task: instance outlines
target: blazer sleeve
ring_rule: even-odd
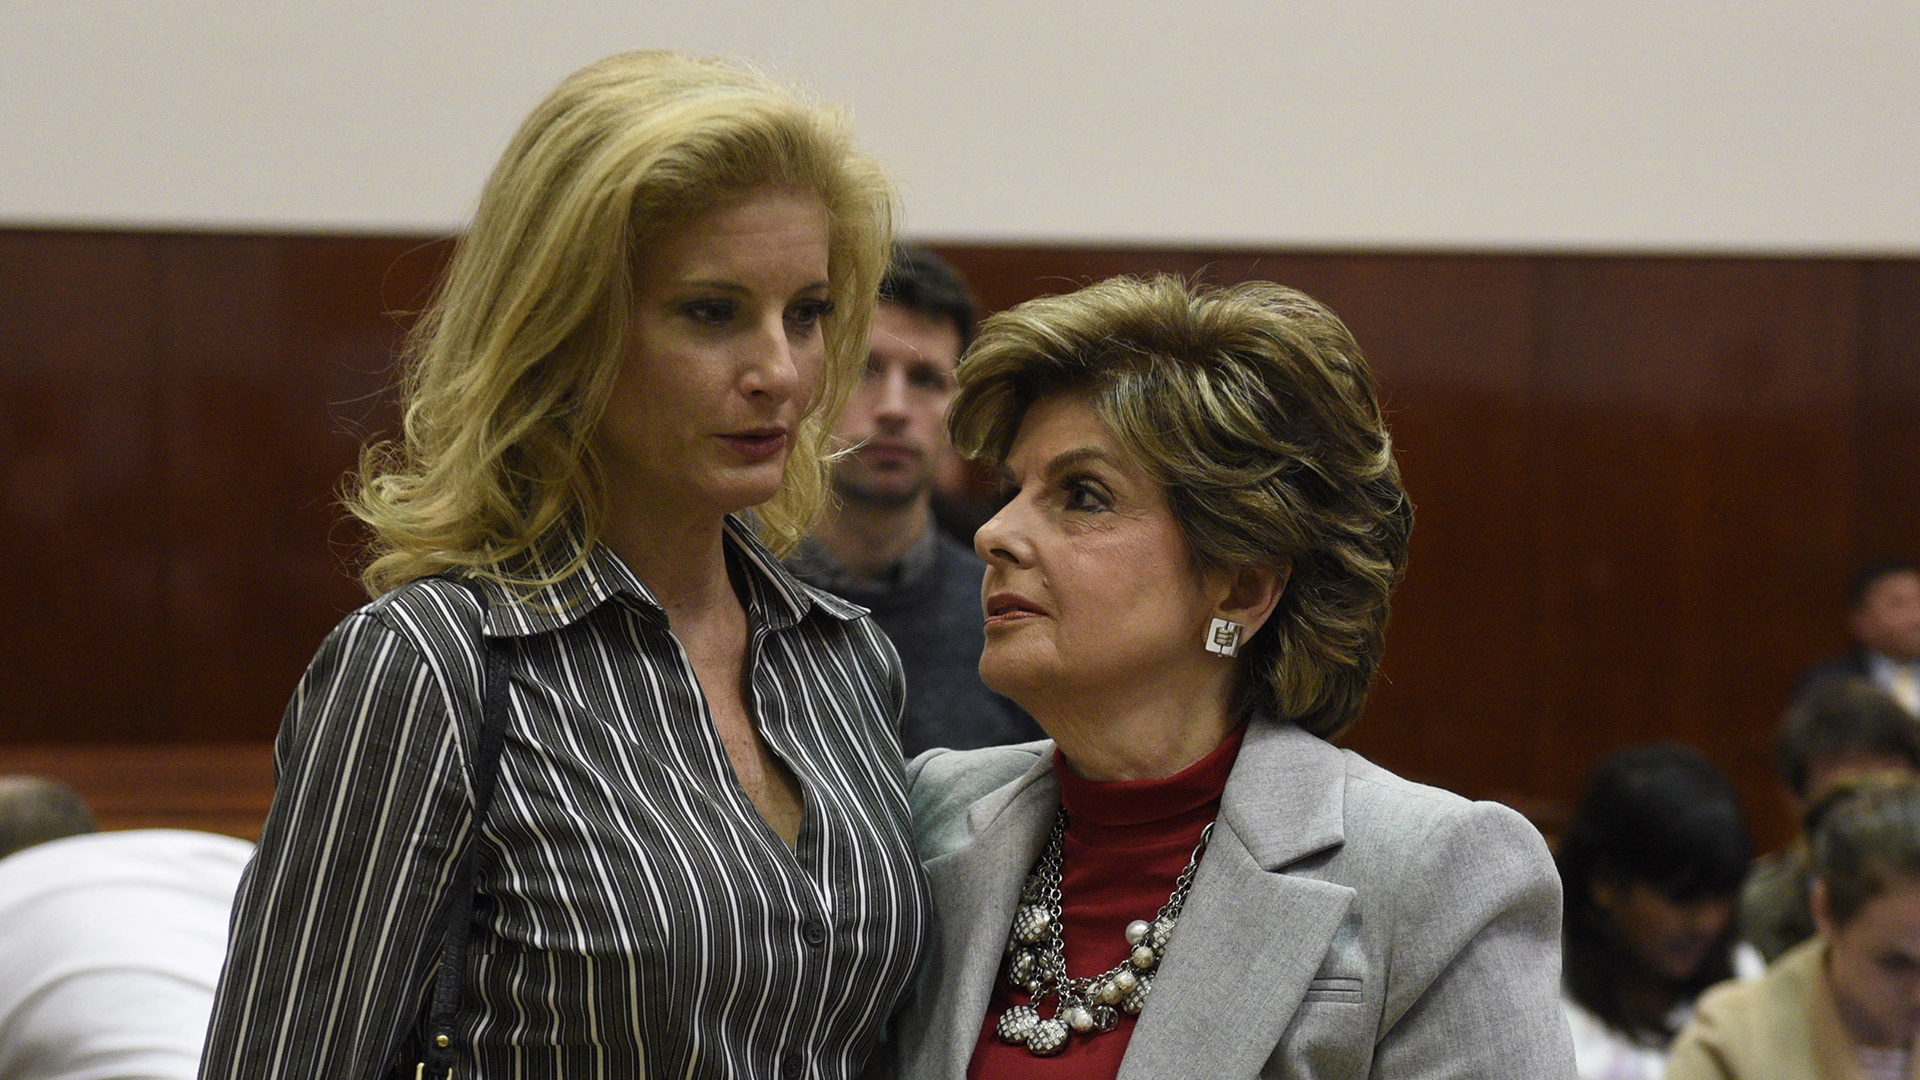
[[[1560,1006],[1560,880],[1539,833],[1518,813],[1493,803],[1458,804],[1440,815],[1410,851],[1393,923],[1389,982],[1371,1076],[1383,1080],[1499,1079],[1534,1080],[1574,1077],[1572,1040]]]
[[[324,642],[288,705],[276,747],[276,794],[255,856],[242,880],[200,1073],[202,1080],[256,1078],[368,1078],[384,1076],[419,1017],[459,845],[471,821],[465,767],[444,689],[412,643],[374,615],[349,616]]]

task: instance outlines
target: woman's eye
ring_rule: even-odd
[[[1104,511],[1110,508],[1110,502],[1104,492],[1096,485],[1086,481],[1068,481],[1064,486],[1067,509],[1078,511]]]
[[[806,301],[794,306],[788,317],[791,322],[800,327],[812,327],[831,315],[835,307],[831,300],[822,299]]]
[[[735,307],[733,301],[718,299],[693,300],[682,305],[681,311],[684,316],[695,322],[710,325],[720,325],[729,321],[734,315]]]

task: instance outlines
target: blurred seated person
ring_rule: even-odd
[[[1776,766],[1803,832],[1790,847],[1756,859],[1740,894],[1739,934],[1770,962],[1815,933],[1808,897],[1810,874],[1806,837],[1813,833],[1818,811],[1838,784],[1858,776],[1883,773],[1912,774],[1920,771],[1920,726],[1888,692],[1861,678],[1842,678],[1817,684],[1785,711],[1776,736]]]
[[[1810,895],[1818,933],[1771,965],[1761,980],[1717,988],[1703,997],[1696,1017],[1677,1042],[1667,1080],[1908,1080],[1915,1075],[1914,1040],[1920,1025],[1920,782],[1910,777],[1876,777],[1858,782],[1858,794],[1840,800],[1820,822],[1811,841],[1815,881]]]
[[[1607,759],[1594,771],[1556,852],[1564,893],[1563,1005],[1573,1036],[1580,1080],[1658,1080],[1665,1072],[1668,1049],[1704,989],[1737,973],[1758,975],[1762,962],[1747,948],[1736,949],[1733,931],[1734,899],[1749,862],[1750,838],[1736,796],[1724,776],[1698,752],[1671,744],[1628,749]]]
[[[1907,560],[1889,560],[1863,567],[1850,581],[1846,596],[1847,626],[1855,645],[1848,653],[1817,666],[1803,676],[1796,692],[1796,698],[1829,681],[1848,678],[1865,678],[1889,692],[1911,715],[1920,716],[1920,567]]]
[[[39,776],[0,776],[0,858],[42,842],[94,831],[96,826],[90,811],[77,793],[63,784]]]
[[[834,504],[788,565],[804,581],[865,607],[894,644],[905,672],[907,692],[901,727],[904,752],[910,757],[932,747],[966,749],[1041,739],[1039,727],[1013,702],[986,687],[977,672],[984,641],[981,584],[985,566],[973,552],[935,527],[931,501],[935,473],[952,454],[945,422],[959,356],[973,334],[976,311],[970,292],[956,270],[927,250],[896,243],[873,320],[867,370],[838,421],[837,438],[851,450],[833,465]]]
[[[15,822],[41,822],[40,836],[0,859],[0,1080],[93,1080],[97,1079],[190,1080],[196,1075],[226,944],[232,901],[253,845],[235,838],[181,830],[92,831],[91,817],[70,789],[36,778],[0,777],[0,816],[12,844]]]

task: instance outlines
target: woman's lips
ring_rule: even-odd
[[[1044,613],[1036,604],[1016,594],[1001,593],[987,597],[984,606],[986,615],[985,626],[989,628],[1009,626],[1032,619],[1044,617]]]
[[[730,433],[719,436],[720,440],[738,455],[750,461],[760,461],[776,456],[786,449],[788,437],[787,431],[783,428],[769,428]]]

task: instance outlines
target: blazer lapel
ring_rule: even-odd
[[[1337,749],[1293,727],[1254,720],[1223,795],[1221,815],[1119,1073],[1119,1080],[1154,1080],[1169,1076],[1203,1076],[1217,1080],[1256,1077],[1285,1032],[1345,917],[1354,895],[1348,887],[1277,871],[1307,855],[1341,843],[1345,765]]]
[[[921,990],[932,1006],[921,1012],[925,1022],[920,1031],[901,1033],[910,1050],[905,1059],[920,1064],[915,1076],[963,1077],[976,1044],[1006,945],[1022,882],[1039,854],[1059,804],[1058,785],[1051,771],[1050,754],[1020,779],[975,804],[968,815],[974,838],[969,844],[925,864],[935,905],[937,959],[926,970],[946,973],[944,982]]]

